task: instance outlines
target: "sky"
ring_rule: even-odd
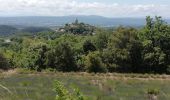
[[[161,16],[166,18],[170,18],[170,0],[0,0],[0,16],[59,16],[78,15],[96,15],[108,17],[144,17],[149,15],[152,16]]]

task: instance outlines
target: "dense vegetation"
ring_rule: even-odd
[[[33,70],[41,71],[43,69],[48,69],[67,72],[74,71],[100,72],[108,72],[139,73],[170,73],[170,27],[167,23],[163,21],[161,17],[154,17],[156,18],[146,17],[146,25],[140,29],[136,29],[132,27],[125,27],[121,26],[117,28],[113,31],[108,29],[99,28],[84,24],[77,21],[73,23],[74,27],[71,27],[69,23],[64,27],[64,31],[40,33],[35,36],[18,36],[10,37],[11,42],[7,42],[1,41],[1,54],[2,58],[5,58],[12,68],[20,67],[23,68],[27,68]]]
[[[17,28],[16,28],[12,26],[4,25],[0,25],[0,35],[10,35],[16,33],[18,31]]]
[[[26,33],[30,33],[35,34],[41,32],[49,32],[54,31],[49,28],[43,27],[26,27],[26,28],[19,30],[22,32]]]
[[[21,34],[23,35],[28,34],[33,34],[33,35],[38,33],[41,32],[51,32],[55,31],[49,28],[43,27],[28,27],[24,26],[22,27],[16,26],[4,25],[0,25],[0,35],[3,36],[9,36],[14,35],[18,34],[16,35]]]

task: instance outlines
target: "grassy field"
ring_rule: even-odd
[[[54,100],[56,94],[53,90],[53,84],[54,80],[58,80],[62,82],[63,82],[66,87],[71,90],[71,88],[79,88],[82,92],[87,98],[87,100],[147,100],[147,90],[150,89],[158,89],[160,93],[159,94],[158,96],[159,100],[170,100],[170,76],[164,75],[150,75],[144,74],[146,75],[134,74],[115,74],[117,73],[109,74],[99,74],[77,73],[44,73],[30,72],[26,73],[20,72],[7,72],[5,73],[1,73],[0,76],[0,100]]]

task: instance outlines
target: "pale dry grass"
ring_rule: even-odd
[[[151,80],[162,80],[160,81],[166,80],[170,80],[170,75],[162,74],[164,75],[154,74],[130,74],[126,73],[128,74],[116,73],[100,73],[94,74],[96,73],[79,72],[65,72],[67,73],[59,72],[48,72],[44,71],[40,72],[32,71],[24,69],[13,69],[15,70],[2,71],[1,69],[0,73],[0,77],[8,77],[12,75],[19,74],[27,74],[31,76],[32,75],[45,75],[50,76],[48,75],[61,76],[73,76],[78,78],[80,77],[84,77],[98,80],[102,79],[103,80],[111,79],[109,80],[120,80],[118,79],[127,80],[131,79],[144,80],[148,81]]]

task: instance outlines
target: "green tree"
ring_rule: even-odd
[[[55,67],[60,71],[68,72],[69,71],[76,71],[77,69],[76,64],[74,51],[71,47],[71,45],[67,42],[61,42],[63,43],[59,43],[55,49],[55,53],[54,54],[55,58],[55,62],[53,63],[55,63]]]
[[[96,47],[100,50],[104,50],[103,49],[107,48],[108,43],[110,39],[109,36],[111,36],[110,32],[106,30],[102,29],[98,29],[100,30],[96,31],[95,40]]]
[[[86,40],[83,45],[83,49],[86,54],[90,52],[97,50],[96,49],[95,45],[89,40]]]
[[[103,63],[101,58],[99,54],[99,52],[95,51],[97,52],[90,52],[86,57],[86,59],[85,64],[88,72],[92,72],[99,73],[107,72],[107,69]]]
[[[36,61],[35,64],[38,68],[37,70],[40,71],[42,69],[46,69],[47,67],[47,62],[46,64],[47,57],[47,53],[48,49],[46,45],[42,45],[39,49],[38,47],[39,51],[38,49],[38,56]]]
[[[104,50],[109,53],[110,53],[111,57],[109,57],[109,60],[106,56],[105,61],[112,63],[109,65],[115,65],[116,63],[117,68],[119,65],[119,71],[128,72],[136,72],[140,71],[141,67],[142,59],[142,45],[137,35],[138,35],[138,31],[137,30],[133,28],[129,28],[119,27],[113,34],[112,38],[108,45],[108,50]],[[106,54],[108,55],[109,54],[105,53]],[[111,58],[113,59],[110,59]]]
[[[9,62],[8,61],[1,52],[0,54],[0,69],[6,70],[10,68]]]
[[[170,49],[169,45],[170,37],[170,28],[166,22],[161,19],[163,18],[155,16],[155,19],[148,16],[146,19],[146,24],[144,28],[141,31],[140,35],[139,35],[141,40],[142,40],[144,48],[143,53],[144,63],[147,68],[145,68],[148,72],[159,73],[166,72],[167,67],[170,63],[169,64],[170,55],[169,51]]]

